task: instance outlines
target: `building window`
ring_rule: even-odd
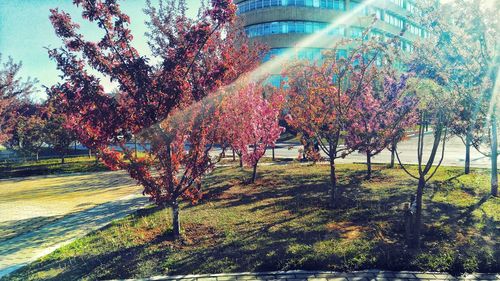
[[[405,9],[409,12],[413,14],[418,14],[419,12],[418,8],[415,5],[415,4],[409,1],[406,1]]]
[[[337,36],[344,37],[345,35],[345,28],[341,26],[334,28],[329,31],[329,34],[333,36]]]
[[[266,8],[274,6],[290,6],[311,7],[329,9],[345,11],[346,7],[345,0],[248,0],[238,4],[238,14],[245,13],[253,10]]]
[[[350,30],[350,34],[351,38],[362,38],[364,29],[362,28],[356,27],[352,27]]]
[[[350,5],[349,9],[351,10],[358,9],[358,7],[362,5],[360,1],[354,0],[356,1],[350,1]],[[368,7],[363,7],[359,12],[360,15],[368,15]]]
[[[336,59],[339,60],[341,58],[347,58],[347,51],[345,50],[337,50],[336,55]]]
[[[401,7],[405,7],[404,6],[403,0],[389,0],[392,2],[397,5]]]
[[[245,27],[246,32],[249,37],[264,36],[272,34],[300,33],[310,34],[318,32],[328,27],[328,23],[318,22],[292,21],[278,21],[274,22],[264,23],[252,25]],[[328,30],[328,34],[334,36],[338,36],[342,37],[345,36],[345,26],[338,26]]]
[[[314,32],[313,27],[314,24],[311,22],[306,22],[305,25],[305,33],[312,33]]]
[[[274,48],[269,50],[267,54],[264,57],[264,61],[267,61],[273,58],[280,56],[285,56],[289,59],[304,59],[312,61],[318,61],[323,59],[322,51],[325,49],[317,48],[304,48],[300,49],[286,48]],[[338,50],[336,55],[342,57],[346,56],[346,50]]]
[[[391,25],[392,25],[401,29],[403,28],[404,24],[403,20],[396,16],[390,13],[388,13],[386,12],[383,20]]]
[[[304,24],[304,22],[295,22],[296,26],[296,32],[299,33],[305,33]]]

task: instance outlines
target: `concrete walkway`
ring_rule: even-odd
[[[465,146],[459,137],[453,137],[446,141],[445,153],[442,166],[453,166],[464,167],[465,158]],[[416,158],[418,138],[412,137],[398,144],[398,153],[403,164],[417,164],[417,156]],[[276,143],[275,156],[278,158],[288,158],[297,159],[299,156],[299,149],[302,149],[302,144],[291,142]],[[489,158],[483,155],[473,148],[471,150],[471,167],[482,168],[489,168],[491,163]],[[345,159],[340,158],[335,162],[340,163],[351,163],[355,162],[362,163],[366,162],[366,156],[357,152],[348,155]],[[372,158],[372,163],[390,163],[391,158],[391,154],[389,150],[385,149],[383,151]],[[432,134],[426,134],[424,145],[424,158],[426,162],[433,143],[433,138]],[[272,157],[272,150],[267,148],[265,156]],[[439,153],[434,165],[439,161],[441,149],[441,146],[438,151]],[[325,153],[321,150],[321,155],[326,157]],[[488,151],[487,146],[483,150]],[[227,154],[231,154],[230,150]]]
[[[136,194],[123,197],[118,200],[102,204],[80,212],[68,215],[58,220],[31,231],[7,240],[0,242],[0,277],[4,276],[17,269],[39,258],[52,252],[62,246],[69,243],[77,238],[81,237],[92,231],[100,228],[106,225],[112,221],[123,217],[138,209],[142,208],[149,204],[148,198]]]
[[[434,281],[441,280],[465,280],[469,281],[482,280],[500,280],[500,274],[483,274],[479,273],[466,275],[458,277],[454,277],[448,274],[443,273],[423,272],[414,272],[406,271],[400,272],[373,270],[361,271],[345,273],[341,272],[317,271],[309,271],[295,270],[293,271],[263,272],[259,273],[252,273],[248,272],[242,273],[216,274],[194,275],[163,276],[159,276],[143,279],[126,279],[129,280],[157,280],[202,281],[218,281],[239,280],[252,281],[261,280],[269,281],[273,280],[288,281],[299,281],[303,280],[314,281],[350,281],[389,280],[397,281],[430,280]]]

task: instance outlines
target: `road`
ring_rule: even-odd
[[[444,158],[442,165],[447,166],[464,166],[465,158],[465,146],[462,141],[462,140],[457,137],[453,137],[446,142]],[[418,141],[416,137],[412,137],[398,144],[398,153],[403,164],[417,164],[417,143]],[[298,158],[299,154],[299,150],[303,146],[297,143],[289,143],[283,142],[277,144],[275,151],[275,157],[282,158]],[[490,168],[490,159],[480,153],[476,149],[471,149],[471,166],[481,168]],[[352,153],[344,159],[338,159],[337,163],[351,163],[355,162],[366,163],[366,156],[359,153]],[[372,163],[389,163],[391,158],[391,154],[389,150],[385,150],[372,158]],[[427,157],[433,142],[433,138],[432,134],[427,134],[424,139],[424,161],[427,161]],[[265,156],[270,157],[272,156],[272,152],[269,148]],[[440,160],[437,156],[435,164]],[[438,152],[440,157],[441,151],[441,147]],[[323,157],[327,155],[322,152]]]

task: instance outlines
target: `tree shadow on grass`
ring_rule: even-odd
[[[76,259],[67,258],[60,261],[41,261],[53,263],[44,265],[47,269],[60,267],[68,269],[59,274],[55,280],[76,279],[90,271],[89,279],[144,277],[159,274],[175,274],[304,269],[323,270],[353,270],[375,268],[390,270],[425,270],[426,263],[418,264],[418,253],[408,251],[404,244],[403,212],[397,207],[408,200],[417,188],[413,180],[395,179],[375,171],[374,178],[368,182],[364,180],[365,172],[345,169],[339,176],[342,193],[342,208],[333,211],[327,208],[328,175],[324,172],[304,174],[283,173],[278,170],[269,170],[253,185],[244,185],[228,173],[219,173],[204,180],[208,200],[194,206],[184,206],[182,211],[195,213],[204,208],[211,208],[217,212],[238,213],[239,217],[225,229],[223,224],[206,221],[207,225],[194,225],[204,233],[192,234],[201,237],[209,236],[207,243],[191,247],[177,246],[169,241],[169,234],[164,232],[143,244],[94,256],[80,256]],[[465,210],[450,204],[429,201],[426,197],[426,213],[423,220],[428,224],[441,221],[450,225],[454,232],[470,224],[465,220],[457,220],[461,214],[466,219],[483,204],[482,200]],[[442,242],[455,236],[440,237],[430,231],[424,231],[426,244]],[[149,216],[159,209],[149,208],[135,214],[135,219]],[[483,218],[483,222],[492,227],[483,233],[492,237],[496,222]],[[248,171],[237,170],[237,177],[246,176]],[[183,219],[184,227],[191,223],[188,214]],[[424,247],[422,254],[433,253]],[[443,214],[450,214],[450,218],[443,218]]]
[[[266,171],[266,175],[256,186],[248,185],[242,187],[243,191],[232,197],[214,198],[216,208],[225,209],[244,207],[251,213],[256,213],[268,219],[256,221],[243,221],[237,224],[239,230],[238,237],[208,249],[190,254],[178,261],[173,269],[174,273],[196,272],[194,273],[215,272],[223,268],[233,271],[259,271],[293,269],[346,270],[358,269],[372,265],[372,261],[364,261],[353,265],[343,257],[334,253],[327,255],[316,254],[313,245],[331,241],[351,240],[347,243],[364,243],[376,236],[379,229],[375,229],[372,221],[384,220],[395,214],[389,207],[405,201],[409,196],[409,191],[399,192],[389,191],[390,196],[377,199],[371,190],[362,186],[366,172],[349,170],[342,173],[339,188],[343,191],[342,208],[337,210],[328,210],[327,205],[328,176],[320,175],[282,175],[277,171]],[[401,252],[402,244],[383,242],[373,243],[371,253],[375,256],[382,247],[388,253]],[[386,214],[373,219],[374,209],[380,210],[382,206],[387,207]],[[351,196],[355,199],[347,199]]]
[[[84,277],[90,280],[115,279],[123,279],[141,275],[146,277],[139,267],[142,261],[161,263],[161,256],[146,253],[143,246],[136,246],[134,247],[126,247],[119,250],[111,251],[95,255],[89,255],[73,257],[69,257],[62,259],[46,259],[27,266],[12,280],[26,280],[25,277],[37,275],[39,273],[46,272],[41,280],[79,280]],[[168,249],[163,249],[163,255],[167,256],[169,253]],[[154,276],[154,271],[150,273]],[[55,269],[57,271],[50,272]]]

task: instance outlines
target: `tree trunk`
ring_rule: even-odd
[[[235,154],[235,152],[233,148],[232,151],[232,155],[233,161],[236,161]]]
[[[135,158],[137,158],[137,140],[135,134],[134,136],[134,150]]]
[[[466,136],[466,141],[465,145],[466,149],[465,156],[465,163],[464,172],[465,174],[469,174],[470,172],[470,164],[471,158],[470,160],[471,142],[471,137],[469,131]]]
[[[226,146],[222,147],[221,158],[225,158],[226,157],[225,150],[226,152],[226,147],[224,147]]]
[[[414,230],[413,237],[412,241],[413,240],[411,245],[408,245],[412,248],[419,249],[420,247],[421,223],[422,225],[422,201],[423,193],[425,186],[425,181],[424,176],[420,176],[420,177],[417,190],[416,198],[416,202],[415,217],[413,229]]]
[[[61,154],[61,164],[65,164],[65,154],[63,154],[65,153]]]
[[[366,178],[369,179],[371,179],[372,171],[371,158],[371,154],[369,153],[367,153],[366,157],[367,159],[367,163],[366,161],[367,167],[367,174]]]
[[[88,158],[90,159],[92,155],[92,150],[90,149],[88,149]]]
[[[491,195],[497,197],[498,195],[498,169],[497,171],[498,165],[497,166],[498,157],[498,146],[497,127],[496,118],[494,115],[491,119],[491,174]]]
[[[395,154],[397,147],[397,143],[395,142],[393,142],[391,146],[391,159],[390,163],[389,168],[393,169],[395,166]]]
[[[250,183],[254,183],[256,178],[257,167],[257,163],[256,162],[253,166],[253,170],[252,177]]]
[[[174,239],[176,239],[180,238],[181,231],[180,228],[179,206],[179,205],[177,201],[173,201],[171,204],[172,210],[172,223],[173,235]]]
[[[415,196],[411,196],[411,199],[409,204],[405,206],[404,214],[404,218],[405,236],[406,245],[411,245],[413,236],[414,218],[414,214],[412,209],[412,205],[415,200]]]
[[[36,152],[36,162],[39,162],[39,152]]]
[[[240,154],[239,156],[239,167],[242,168],[243,166],[242,156]]]
[[[338,195],[337,184],[335,168],[335,161],[334,157],[330,157],[330,181],[331,181],[330,185],[329,194],[330,200],[329,204],[331,208],[337,208],[338,206]]]
[[[275,148],[273,145],[272,150],[272,160],[275,161]]]

